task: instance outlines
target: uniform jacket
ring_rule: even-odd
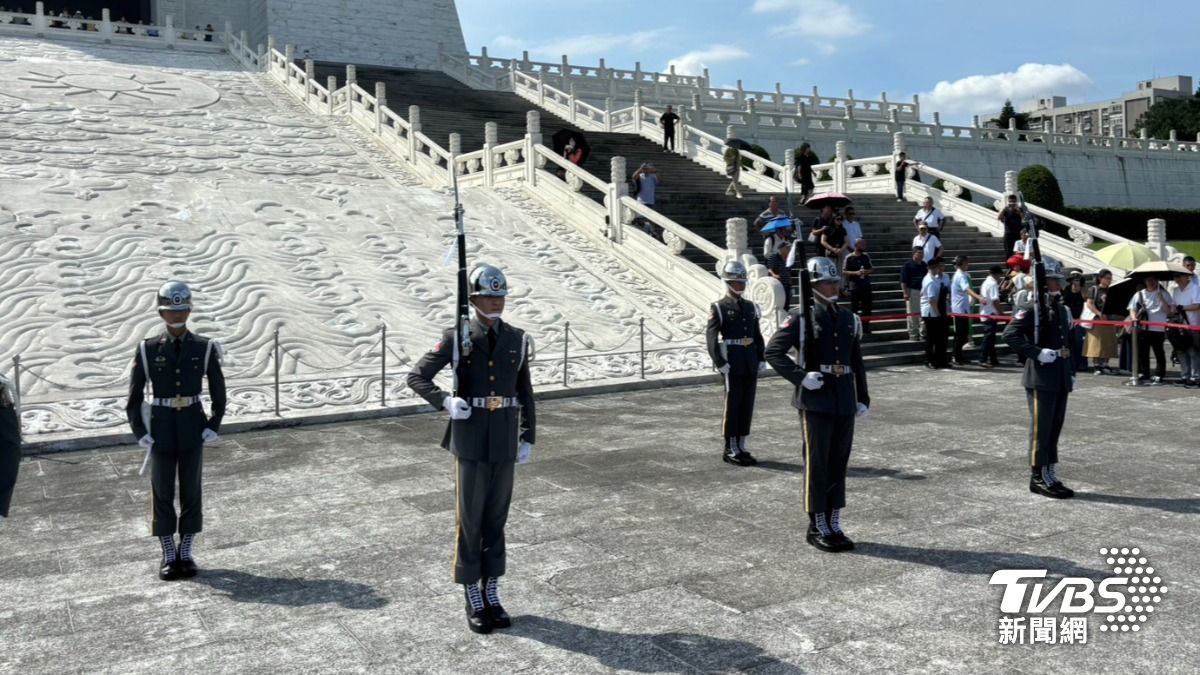
[[[535,409],[529,365],[532,347],[524,331],[501,320],[496,324],[497,336],[495,350],[489,353],[486,327],[476,319],[471,324],[472,349],[470,354],[462,358],[459,365],[460,396],[470,403],[472,398],[493,397],[517,398],[518,407],[505,407],[490,411],[485,408],[473,407],[470,419],[451,421],[442,445],[458,457],[466,460],[492,462],[515,462],[519,442],[535,443]],[[449,394],[433,384],[433,377],[452,361],[454,350],[454,329],[448,329],[438,343],[414,365],[406,380],[410,388],[436,408],[442,409]]]
[[[13,392],[7,379],[0,375],[0,450],[7,450],[19,448],[21,444],[20,424],[15,405]]]
[[[706,333],[708,351],[716,369],[729,364],[731,377],[758,373],[759,363],[765,361],[765,342],[759,325],[760,313],[754,302],[728,294],[712,305]],[[748,339],[753,341],[750,346],[726,345],[723,340]]]
[[[861,319],[841,307],[834,310],[827,304],[817,303],[814,309],[816,320],[815,334],[820,360],[820,364],[806,364],[803,340],[803,320],[799,307],[792,309],[781,328],[773,335],[766,348],[766,359],[773,369],[796,386],[792,404],[798,409],[833,415],[854,415],[857,410],[857,403],[870,404],[860,343],[861,333]],[[822,386],[816,390],[808,390],[800,385],[808,371],[818,371],[821,365],[849,367],[853,373],[839,377],[825,372]],[[797,347],[800,361],[794,361],[788,352]]]
[[[1034,310],[1032,305],[1017,311],[1003,334],[1004,341],[1016,352],[1027,358],[1021,384],[1026,388],[1052,392],[1069,392],[1073,390],[1072,380],[1075,375],[1074,356],[1066,358],[1060,357],[1048,364],[1041,363],[1037,358],[1043,348],[1056,350],[1072,347],[1070,336],[1072,317],[1069,309],[1056,300],[1041,320],[1039,340],[1034,342]]]
[[[162,335],[144,340],[150,373],[144,370],[139,349],[134,350],[129,393],[126,409],[127,418],[134,436],[139,439],[148,433],[154,438],[153,452],[178,452],[202,447],[201,434],[205,428],[218,432],[226,409],[226,391],[219,346],[214,343],[205,365],[210,340],[188,331],[183,336],[180,354],[176,356],[173,337],[165,329]],[[151,416],[151,428],[147,429],[140,414],[148,375],[151,383],[151,398],[165,398],[200,396],[206,377],[211,401],[211,417],[206,417],[202,405],[198,402],[178,411],[170,407],[153,406]]]

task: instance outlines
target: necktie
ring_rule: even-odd
[[[487,335],[488,345],[488,349],[489,353],[494,352],[497,340],[497,336],[494,328],[489,328]]]
[[[176,357],[180,356],[181,352],[182,345],[182,341],[180,338],[176,338],[173,340],[174,346],[174,350]]]

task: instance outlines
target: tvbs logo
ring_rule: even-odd
[[[1000,610],[1005,616],[1000,620],[1001,642],[1024,643],[1024,630],[1029,629],[1031,642],[1054,642],[1055,619],[1039,615],[1051,613],[1066,617],[1062,622],[1063,641],[1067,641],[1067,631],[1073,635],[1072,642],[1086,642],[1086,615],[1093,614],[1106,616],[1099,629],[1103,632],[1138,632],[1161,601],[1168,589],[1138,548],[1100,548],[1100,554],[1113,569],[1114,575],[1098,581],[1085,577],[1065,577],[1050,586],[1046,580],[1048,570],[999,570],[992,575],[989,584],[1003,586]]]

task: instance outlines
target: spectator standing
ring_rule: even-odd
[[[902,268],[900,278],[900,285],[906,306],[907,320],[907,327],[910,341],[919,342],[925,338],[925,326],[922,320],[921,303],[921,294],[922,282],[928,271],[927,265],[924,261],[923,246],[914,246],[912,250],[912,259],[906,262]]]
[[[205,30],[204,42],[213,42],[214,29],[211,23],[206,25]]]
[[[1019,238],[1014,244],[1011,250],[1009,251],[1010,255],[1019,256],[1026,259],[1030,258],[1031,252],[1029,249],[1029,232],[1027,228],[1021,228],[1019,232]]]
[[[916,163],[908,161],[905,152],[900,152],[898,156],[894,169],[894,174],[896,194],[896,202],[904,202],[905,187],[907,176],[906,172],[908,167]]]
[[[1115,326],[1089,325],[1084,350],[1084,357],[1091,360],[1095,375],[1100,375],[1109,370],[1108,361],[1118,356],[1118,344]],[[1085,308],[1087,312],[1081,315],[1082,319],[1120,320],[1123,315],[1106,312],[1106,300],[1109,287],[1112,281],[1112,272],[1102,268],[1096,275],[1096,284],[1087,291],[1085,299]]]
[[[1200,273],[1196,273],[1196,261],[1194,257],[1189,255],[1184,257],[1183,262],[1183,266],[1191,272],[1192,280],[1192,284],[1200,287]]]
[[[954,366],[961,366],[966,365],[963,349],[969,339],[971,322],[969,318],[961,315],[969,315],[972,299],[982,304],[984,297],[972,290],[969,272],[969,260],[967,256],[958,256],[954,261],[956,270],[951,282],[951,313],[957,315],[953,317],[954,329],[954,337],[952,357]]]
[[[927,225],[930,234],[940,238],[940,231],[945,219],[943,214],[939,209],[934,206],[933,201],[931,197],[925,197],[922,208],[915,214],[913,221],[918,230],[921,224]]]
[[[726,175],[730,178],[730,183],[725,192],[726,196],[733,194],[738,200],[743,198],[740,188],[739,182],[742,163],[740,153],[736,148],[727,146],[724,152],[723,157],[725,164]]]
[[[799,181],[801,188],[800,198],[803,203],[812,194],[814,189],[814,167],[819,161],[810,144],[806,142],[801,145],[796,161],[795,178]]]
[[[756,217],[753,223],[756,230],[761,230],[766,223],[771,221],[783,214],[777,196],[771,196],[766,210]]]
[[[848,253],[854,251],[858,240],[863,238],[863,232],[861,224],[857,221],[856,211],[853,206],[849,206],[844,209],[844,221],[843,225],[847,234],[846,244]]]
[[[673,110],[672,105],[667,105],[665,112],[660,117],[659,121],[663,131],[663,147],[664,151],[675,150],[675,128],[680,118]]]
[[[949,366],[946,356],[949,328],[948,308],[949,283],[944,274],[944,263],[936,258],[928,264],[928,272],[922,281],[921,294],[921,314],[925,327],[925,347],[926,367],[930,369],[941,369]]]
[[[1082,271],[1075,269],[1068,274],[1067,285],[1062,294],[1064,304],[1071,312],[1070,317],[1073,321],[1082,318],[1085,305],[1085,289]],[[1071,327],[1070,341],[1071,357],[1075,363],[1075,368],[1077,372],[1087,369],[1087,361],[1083,354],[1085,332],[1082,327],[1072,322]]]
[[[640,203],[653,209],[656,199],[656,190],[660,183],[658,172],[652,163],[647,162],[642,164],[631,179],[635,187],[635,197]],[[641,223],[643,231],[661,241],[663,239],[661,230],[647,219],[638,217],[634,220]]]
[[[997,219],[1003,223],[1004,241],[1004,250],[1011,255],[1015,251],[1014,246],[1019,238],[1022,230],[1022,214],[1018,204],[1016,195],[1008,195],[1006,207],[998,214]]]
[[[867,250],[867,241],[861,237],[856,240],[854,251],[845,259],[843,277],[850,287],[850,298],[851,312],[863,319],[863,334],[871,333],[871,325],[867,318],[871,315],[873,307],[872,287],[870,277],[873,270],[873,266]]]
[[[1140,289],[1131,299],[1128,308],[1130,320],[1146,322],[1165,323],[1173,307],[1170,297],[1164,288],[1160,287],[1158,279],[1152,276],[1144,278],[1144,288]],[[1137,327],[1138,332],[1137,369],[1139,381],[1149,378],[1149,363],[1150,351],[1154,352],[1156,364],[1156,373],[1150,380],[1150,384],[1160,384],[1165,377],[1166,371],[1165,342],[1165,327],[1153,327],[1143,328]]]
[[[793,244],[792,240],[784,238],[780,241],[766,258],[766,266],[770,275],[778,280],[783,287],[785,298],[783,308],[785,312],[790,309],[792,297],[792,276],[791,271],[787,263]]]
[[[833,261],[840,277],[847,249],[846,243],[847,235],[844,225],[844,217],[836,214],[833,218],[833,225],[827,228],[821,237],[820,243],[825,255]]]
[[[925,261],[931,261],[942,256],[942,245],[940,239],[934,234],[929,231],[928,227],[924,222],[918,225],[918,234],[912,239],[912,247],[922,247]]]
[[[822,240],[823,235],[832,228],[834,224],[835,212],[832,206],[826,206],[821,209],[819,214],[814,220],[808,237],[808,241],[815,244],[819,244]]]
[[[985,317],[993,317],[999,315],[998,305],[1000,298],[1000,282],[1003,276],[1003,267],[994,264],[989,270],[989,275],[984,281],[981,288],[980,312],[984,317],[981,321],[983,329],[983,335],[980,362],[981,368],[990,369],[999,365],[996,348],[997,320]]]
[[[1175,275],[1175,281],[1173,285],[1172,300],[1179,317],[1177,320],[1192,326],[1200,326],[1200,290],[1191,274],[1180,273]],[[1190,332],[1186,336],[1187,347],[1175,350],[1181,369],[1181,383],[1188,388],[1200,386],[1200,350],[1198,346],[1200,335]]]

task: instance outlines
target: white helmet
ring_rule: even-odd
[[[185,283],[178,281],[169,281],[161,286],[157,295],[157,307],[159,312],[168,311],[190,311],[192,307],[192,295],[190,289]]]
[[[1043,265],[1045,272],[1046,279],[1065,279],[1064,269],[1061,263],[1054,259],[1048,256],[1043,256]]]
[[[476,267],[471,271],[469,278],[469,296],[505,297],[508,293],[506,277],[499,269],[493,266],[484,264]]]
[[[728,260],[723,266],[720,274],[720,278],[727,283],[732,282],[746,282],[748,278],[748,273],[745,267],[741,262],[734,260]]]
[[[810,275],[810,279],[813,283],[826,282],[841,282],[841,278],[833,261],[825,257],[812,257],[808,261],[806,266]]]

